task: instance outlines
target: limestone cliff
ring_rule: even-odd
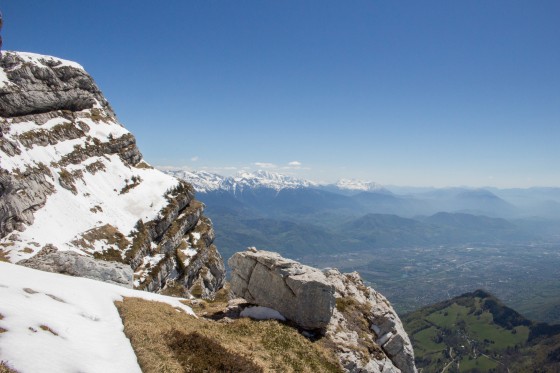
[[[100,272],[95,259],[78,266],[73,252],[99,260],[124,263],[134,270],[133,284],[136,288],[185,295],[189,292],[202,297],[211,297],[223,284],[225,273],[223,262],[213,243],[214,233],[210,220],[203,216],[204,205],[194,199],[194,190],[190,185],[155,170],[144,161],[132,134],[119,123],[112,109],[93,80],[79,64],[52,57],[20,52],[4,52],[0,61],[0,260],[19,262],[28,266],[95,278]],[[106,269],[106,262],[99,266]]]

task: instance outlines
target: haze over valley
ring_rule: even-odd
[[[560,323],[560,228],[560,209],[553,208],[560,203],[560,188],[501,189],[497,188],[425,188],[385,187],[377,183],[355,180],[343,180],[337,183],[324,185],[311,181],[265,171],[245,172],[228,177],[202,171],[168,170],[167,173],[188,181],[196,188],[198,197],[207,205],[206,212],[216,226],[216,240],[225,256],[248,246],[265,247],[314,266],[342,268],[346,271],[357,271],[375,287],[387,293],[399,312],[405,312],[481,288],[490,291],[509,305],[531,319],[553,323]]]

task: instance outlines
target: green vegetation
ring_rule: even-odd
[[[467,372],[495,372],[508,370],[512,371],[533,371],[536,366],[543,372],[555,372],[554,368],[560,361],[560,354],[555,355],[555,348],[560,349],[560,327],[533,323],[486,292],[478,290],[403,316],[403,321],[414,347],[417,367],[424,372],[441,372],[447,367],[450,371]]]

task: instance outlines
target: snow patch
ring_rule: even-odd
[[[66,60],[51,56],[38,54],[34,53],[24,52],[14,52],[25,61],[31,63],[36,64],[34,65],[45,67],[50,67],[44,63],[47,61],[57,65],[52,68],[64,67],[62,66],[70,67],[82,70],[85,70],[81,65],[73,61]]]
[[[254,307],[248,307],[242,310],[240,314],[241,317],[248,317],[257,320],[266,320],[273,319],[283,321],[287,320],[284,316],[277,311],[271,308],[260,306],[256,306]]]
[[[128,339],[123,332],[123,324],[114,303],[126,297],[134,297],[152,301],[163,302],[194,316],[191,308],[180,303],[179,299],[131,289],[83,278],[74,277],[40,271],[12,264],[0,262],[0,314],[4,315],[0,323],[0,327],[6,330],[0,337],[0,349],[4,361],[21,373],[34,372],[141,372],[137,359]]]

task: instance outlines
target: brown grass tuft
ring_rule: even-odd
[[[5,262],[9,262],[8,252],[1,249],[0,250],[0,261]]]
[[[56,336],[58,336],[58,333],[57,333],[50,328],[49,326],[45,325],[41,325],[39,326],[41,330],[50,332],[51,333]]]
[[[0,361],[0,373],[18,373],[17,371],[9,367],[7,362],[3,361]]]
[[[219,322],[202,318],[195,318],[177,310],[166,304],[125,297],[124,302],[115,302],[123,320],[126,335],[130,339],[143,372],[219,372],[243,372],[244,367],[256,372],[343,372],[332,352],[325,349],[320,341],[311,342],[299,334],[295,329],[275,321],[253,321],[248,318]],[[188,356],[188,350],[177,353],[183,343],[199,350],[196,357]],[[224,369],[211,370],[206,364],[226,364]],[[212,347],[193,347],[202,344]]]
[[[148,164],[144,161],[141,161],[134,166],[135,167],[141,169],[153,169],[153,167]]]
[[[94,258],[109,261],[123,262],[122,253],[128,246],[129,242],[125,236],[115,227],[109,224],[105,224],[105,225],[91,229],[82,234],[81,237],[75,239],[70,243],[86,251],[94,249],[94,245],[96,241],[105,241],[103,242],[109,246],[102,252],[94,252],[93,254]]]

